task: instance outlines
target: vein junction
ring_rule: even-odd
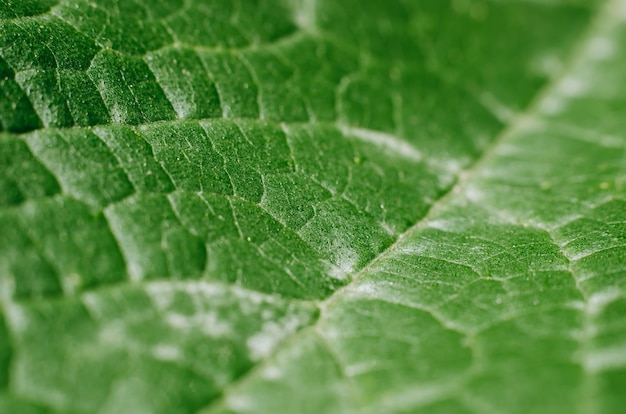
[[[610,411],[610,376],[623,369],[620,309],[623,291],[625,141],[615,118],[622,95],[622,1],[609,2],[565,69],[503,133],[502,115],[525,106],[546,74],[525,75],[518,68],[543,65],[540,59],[566,49],[585,23],[589,9],[489,2],[490,14],[459,6],[442,17],[440,2],[406,5],[335,5],[331,2],[306,2],[305,13],[290,7],[246,9],[228,1],[213,10],[201,2],[167,2],[155,7],[74,1],[40,2],[29,7],[1,6],[0,71],[6,100],[0,104],[1,146],[0,255],[0,355],[10,364],[0,365],[0,403],[78,412],[194,412],[211,403],[208,411],[253,412],[335,412],[498,411],[517,399],[550,409],[553,395],[565,395],[560,405]],[[525,42],[518,57],[508,54],[532,17],[534,31],[555,43]],[[572,17],[553,33],[554,14],[567,11]],[[220,36],[197,22],[205,19],[222,24]],[[166,396],[151,379],[170,378]],[[479,70],[490,61],[495,72],[485,80]],[[491,29],[510,40],[499,47]],[[461,44],[460,59],[447,52]],[[520,94],[510,95],[511,84],[519,85]]]

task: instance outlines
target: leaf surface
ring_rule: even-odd
[[[422,413],[616,413],[625,405],[626,367],[626,137],[623,126],[626,62],[626,4],[622,1],[346,1],[162,1],[0,0],[0,411],[27,413]]]

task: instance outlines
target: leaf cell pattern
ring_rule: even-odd
[[[264,412],[359,413],[620,412],[626,381],[626,259],[626,137],[623,126],[626,8],[623,1],[335,1],[65,0],[0,1],[0,411],[27,413],[257,413]]]

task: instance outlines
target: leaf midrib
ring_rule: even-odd
[[[336,301],[348,292],[351,287],[381,261],[393,255],[408,236],[423,229],[429,222],[456,194],[460,193],[465,186],[482,167],[486,163],[497,154],[499,148],[529,121],[538,114],[540,105],[555,92],[559,82],[567,76],[583,54],[583,49],[586,43],[599,28],[614,6],[622,0],[608,0],[597,11],[573,47],[561,70],[550,78],[536,93],[524,110],[517,113],[509,124],[505,126],[496,137],[476,159],[464,170],[459,175],[455,183],[432,204],[426,214],[396,238],[395,242],[351,276],[350,282],[319,303],[320,315],[311,325],[302,328],[280,342],[271,354],[263,360],[258,362],[247,371],[223,389],[218,397],[196,412],[201,413],[209,412],[220,407],[231,389],[235,389],[249,379],[266,364],[275,359],[289,343],[293,342],[305,332],[316,328],[326,312]],[[576,283],[577,287],[586,303],[587,298]],[[574,273],[570,272],[575,281]]]

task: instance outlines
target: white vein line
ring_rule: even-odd
[[[492,158],[497,156],[500,148],[508,139],[527,126],[532,119],[540,114],[541,104],[558,91],[559,82],[572,70],[580,58],[584,56],[583,49],[591,36],[602,24],[607,15],[615,8],[615,4],[626,4],[623,0],[614,0],[597,12],[593,20],[572,51],[568,60],[562,71],[551,78],[544,87],[539,90],[524,111],[517,114],[509,125],[504,128],[486,149],[481,156],[477,159],[463,172],[455,185],[432,205],[428,212],[412,226],[399,236],[393,244],[354,274],[350,282],[319,304],[321,315],[309,328],[315,329],[324,318],[328,308],[341,297],[349,294],[356,286],[355,282],[373,269],[379,262],[392,255],[402,246],[405,239],[410,235],[426,227],[431,219],[453,198],[462,193],[462,189],[471,181],[471,177],[481,170],[484,164]],[[212,401],[197,412],[207,412],[222,405],[231,390],[252,379],[255,373],[262,366],[275,358],[282,350],[285,344],[293,342],[299,333],[287,338],[265,360],[261,361],[222,390],[222,395]],[[392,142],[397,143],[397,138],[383,134],[371,134],[366,129],[364,134],[360,134],[376,142],[384,142],[384,146],[390,144],[388,138],[393,138]]]
[[[414,161],[418,162],[423,160],[423,154],[416,147],[412,146],[409,142],[402,140],[391,134],[369,129],[353,127],[346,125],[339,125],[338,127],[344,136],[353,137],[361,141],[373,144],[378,147],[387,150],[393,154]]]

